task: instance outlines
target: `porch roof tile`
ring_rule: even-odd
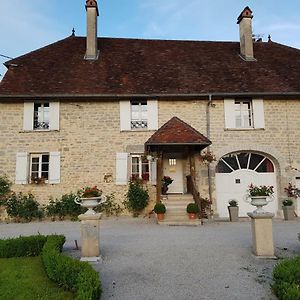
[[[154,133],[148,140],[144,145],[173,145],[171,144],[178,145],[203,145],[207,146],[211,144],[210,140],[194,128],[177,117],[173,117]]]

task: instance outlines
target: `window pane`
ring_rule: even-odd
[[[225,157],[222,158],[227,162],[225,163],[227,163],[235,170],[239,168],[237,163],[236,156],[235,154],[230,154]]]
[[[41,174],[43,178],[46,178],[44,179],[48,180],[49,174],[48,172],[42,172]]]
[[[272,163],[269,159],[266,158],[262,164],[256,169],[257,172],[262,173],[273,173],[274,171],[274,167]]]
[[[217,166],[216,172],[219,173],[231,173],[232,171],[223,161],[219,161],[218,165]]]
[[[250,169],[254,170],[262,160],[264,157],[258,154],[252,153],[251,156],[249,168]]]
[[[42,161],[43,163],[48,162],[49,162],[49,155],[42,155]]]
[[[38,178],[38,172],[32,172],[31,174],[31,178]]]
[[[33,157],[32,159],[32,163],[39,163],[39,157]]]
[[[239,153],[238,156],[239,161],[241,169],[246,169],[247,167],[249,157],[249,153]]]

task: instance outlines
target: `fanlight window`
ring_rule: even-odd
[[[259,173],[274,173],[274,166],[272,162],[266,157],[262,155],[254,153],[248,152],[240,152],[228,154],[222,157],[219,162],[217,166],[216,173],[230,173],[236,170],[243,169],[247,169],[255,171]]]

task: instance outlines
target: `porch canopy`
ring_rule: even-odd
[[[145,144],[145,149],[147,153],[175,152],[196,151],[200,151],[207,147],[211,144],[210,140],[194,128],[177,117],[173,117],[153,134],[147,141]]]

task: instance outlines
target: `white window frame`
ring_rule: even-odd
[[[142,177],[142,168],[143,164],[142,159],[144,156],[145,155],[136,154],[132,154],[130,157],[130,178],[132,178],[133,174],[133,158],[138,158],[139,172],[138,176],[140,177],[138,178],[145,180]],[[148,164],[149,174],[149,179],[144,181],[150,182],[152,177],[151,176],[151,166],[150,161],[147,160]]]
[[[50,172],[50,153],[33,153],[31,154],[30,155],[30,161],[29,176],[29,180],[31,184],[32,182],[32,169],[33,161],[32,163],[33,158],[39,158],[38,169],[38,178],[42,178],[42,158],[44,155],[48,155],[48,179],[45,179],[45,183],[47,183],[49,182]]]
[[[235,98],[234,107],[235,129],[236,128],[254,128],[253,108],[253,104],[252,99],[236,99]],[[248,107],[249,108],[245,109],[244,110],[245,103]],[[238,118],[240,121],[240,126],[238,123]],[[239,118],[237,117],[237,113],[239,114]],[[239,109],[236,108],[238,107]]]
[[[138,101],[132,100],[130,103],[130,122],[131,130],[146,130],[148,129],[149,115],[149,111],[148,102],[147,100],[143,101]],[[138,107],[138,118],[134,119],[133,116],[133,107],[134,105]],[[146,109],[147,115],[146,119],[142,117],[143,112],[142,109],[143,106],[146,106],[147,110]],[[138,127],[133,126],[133,122],[140,123]]]
[[[34,102],[34,112],[33,130],[50,130],[50,102]],[[46,128],[40,127],[35,127],[36,112],[35,107],[36,105],[40,105],[41,109],[41,116],[40,114],[41,119],[37,121],[39,122],[37,123],[43,123],[47,124],[47,126]],[[45,122],[45,105],[48,105],[48,122]],[[37,117],[38,118],[40,116],[37,116]],[[37,113],[38,114],[38,110]]]

